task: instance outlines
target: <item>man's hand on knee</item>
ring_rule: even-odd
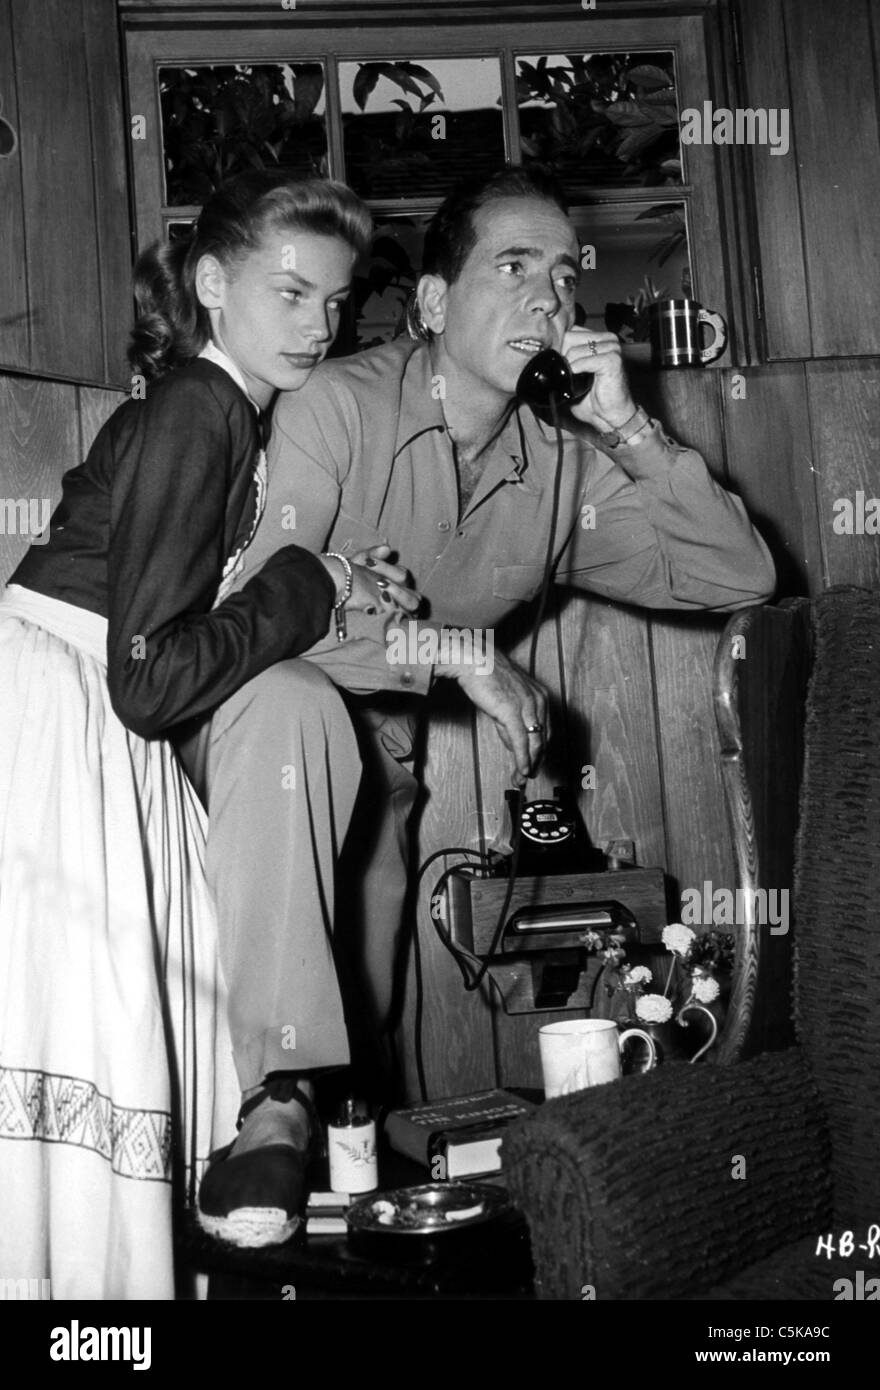
[[[437,674],[455,677],[473,703],[491,717],[503,743],[513,756],[513,782],[520,787],[536,771],[549,736],[547,695],[544,688],[502,654],[495,651],[493,670],[487,671],[485,664],[437,666]]]

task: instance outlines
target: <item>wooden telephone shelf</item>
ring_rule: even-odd
[[[586,874],[544,875],[517,879],[507,914],[508,923],[517,913],[527,910],[558,908],[567,911],[600,903],[617,902],[631,913],[638,925],[640,943],[659,942],[667,920],[664,872],[659,868],[634,868]],[[451,874],[449,880],[449,929],[455,943],[478,955],[484,955],[490,948],[508,885],[507,878],[473,878],[463,874]],[[540,950],[541,932],[526,933],[514,943],[508,931],[502,951],[508,955],[522,939],[522,951]],[[579,931],[572,929],[570,945],[577,947]]]

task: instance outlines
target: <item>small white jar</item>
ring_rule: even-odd
[[[330,1189],[335,1192],[356,1194],[374,1191],[378,1185],[378,1178],[375,1122],[366,1115],[356,1111],[354,1099],[347,1099],[344,1104],[342,1113],[336,1121],[328,1126],[328,1149]]]

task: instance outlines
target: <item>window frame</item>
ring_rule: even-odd
[[[220,27],[190,14],[170,22],[146,15],[123,23],[127,67],[129,114],[146,116],[146,139],[130,141],[136,236],[139,250],[160,235],[168,215],[194,215],[198,209],[165,205],[158,69],[165,66],[201,66],[212,64],[319,61],[325,64],[328,161],[334,178],[343,170],[342,127],[337,71],[339,62],[407,58],[428,63],[433,58],[497,56],[500,62],[506,157],[516,163],[520,158],[514,59],[539,53],[673,51],[679,110],[700,106],[712,90],[719,58],[704,10],[699,13],[671,13],[643,19],[590,11],[588,19],[531,16],[476,22],[431,21],[355,26],[329,16],[319,26],[238,15]],[[728,147],[711,145],[682,145],[682,184],[597,190],[589,200],[577,199],[576,208],[650,200],[685,203],[694,297],[709,308],[720,310],[729,324],[729,346],[714,365],[723,368],[751,361],[749,343],[753,336],[744,289],[747,278],[739,215],[738,170]],[[423,198],[367,200],[376,215],[430,210],[431,200]]]

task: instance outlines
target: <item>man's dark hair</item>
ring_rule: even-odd
[[[567,215],[568,206],[561,188],[555,177],[540,165],[505,167],[490,175],[461,182],[434,215],[426,230],[422,266],[422,274],[438,274],[449,284],[456,280],[477,240],[474,218],[478,210],[496,200],[516,197],[538,199],[552,203]]]

